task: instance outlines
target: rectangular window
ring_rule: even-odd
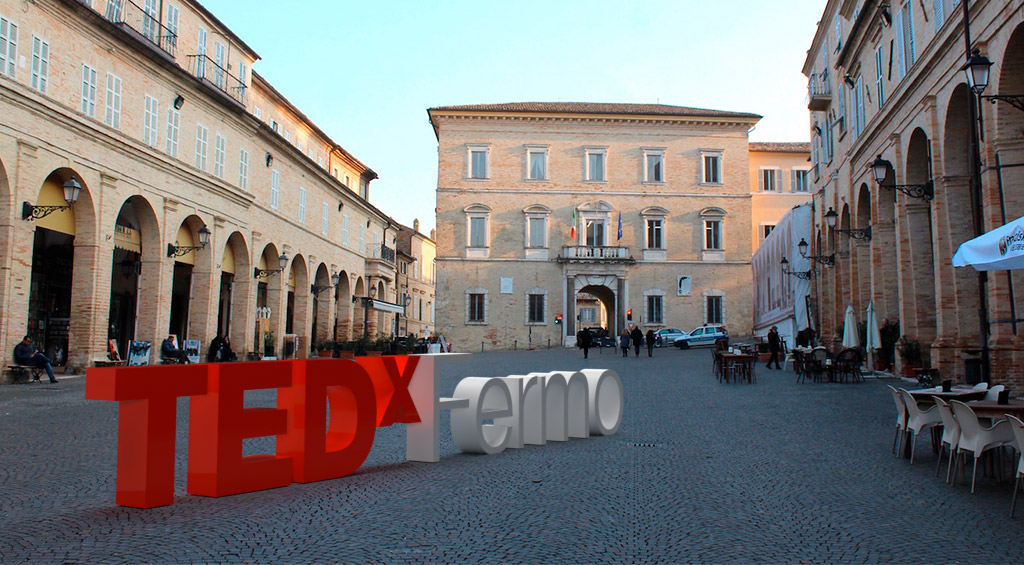
[[[854,138],[858,137],[864,131],[865,123],[865,112],[863,79],[859,74],[855,83],[855,117]]]
[[[722,250],[721,239],[721,220],[705,220],[705,249],[710,250]]]
[[[238,80],[242,88],[246,88],[248,79],[247,78],[247,68],[246,63],[243,61],[238,63]]]
[[[358,249],[361,253],[365,252],[365,226],[361,224],[359,225],[358,244]]]
[[[586,246],[605,246],[605,222],[602,220],[585,220],[585,226],[584,233]]]
[[[664,154],[660,152],[655,153],[645,153],[644,182],[651,183],[659,183],[664,182]]]
[[[169,37],[168,38],[169,47],[175,47],[178,33],[179,9],[173,5],[169,4],[167,6],[167,18],[165,23]]]
[[[883,46],[878,46],[875,51],[876,83],[876,91],[877,105],[880,110],[883,107],[885,99],[884,90],[884,67]],[[936,5],[941,5],[941,0],[936,0]]]
[[[31,87],[43,93],[47,93],[49,64],[49,43],[35,36],[33,38],[33,53],[32,66]],[[120,79],[118,79],[118,115],[120,108]],[[0,50],[2,50],[2,43],[0,43]]]
[[[587,176],[585,180],[595,182],[605,182],[605,160],[606,154],[604,150],[587,150],[586,156],[587,158]]]
[[[197,123],[196,138],[195,166],[204,171],[207,165],[208,145],[208,128]]]
[[[349,242],[349,218],[347,214],[344,214],[342,220],[342,245],[348,246]]]
[[[488,178],[487,164],[488,150],[485,148],[470,148],[470,178],[475,179],[484,179]]]
[[[487,228],[487,217],[470,217],[470,238],[469,247],[480,248],[487,246],[486,230]]]
[[[142,32],[144,37],[153,42],[159,45],[159,28],[158,24],[159,16],[159,0],[145,0],[143,9],[142,20]]]
[[[836,45],[835,50],[837,52],[841,50],[842,44],[841,21],[840,16],[837,12],[834,17],[834,37]]]
[[[18,26],[6,18],[0,17],[0,73],[4,74],[12,78],[16,78],[17,58]]]
[[[300,187],[299,192],[298,215],[298,223],[304,224],[306,220],[306,190]]]
[[[541,148],[532,148],[527,151],[528,161],[527,165],[528,171],[527,179],[531,180],[547,180],[547,149]]]
[[[896,11],[894,15],[893,26],[895,30],[895,49],[897,53],[898,71],[898,80],[904,77],[915,62],[915,56],[913,26],[913,4],[909,2],[905,5]]]
[[[206,51],[207,33],[204,27],[199,27],[197,34],[196,67],[195,71],[197,77],[201,79],[206,77]]]
[[[261,109],[257,106],[258,107],[254,107],[254,115],[257,119],[261,119]]]
[[[225,45],[219,42],[215,41],[214,74],[214,84],[223,91],[226,87],[224,67],[226,67],[226,52]]]
[[[579,308],[580,322],[592,322],[596,321],[596,308]]]
[[[762,240],[766,239],[774,229],[775,225],[766,224],[761,226],[762,230]]]
[[[722,300],[723,296],[706,296],[707,315],[706,324],[723,324]]]
[[[173,108],[173,105],[168,111],[166,150],[168,154],[174,157],[178,156],[179,133],[180,127],[180,111]]]
[[[116,129],[120,126],[122,90],[122,79],[108,72],[106,84],[106,98],[105,121],[107,125]]]
[[[651,296],[647,296],[647,323],[654,324],[663,324],[663,297],[658,295],[653,295]]]
[[[762,191],[769,192],[777,192],[781,191],[781,186],[782,182],[781,175],[781,169],[769,168],[762,168],[759,172],[759,187]]]
[[[97,73],[95,69],[83,64],[82,71],[81,112],[91,117],[95,116],[96,87]]]
[[[703,184],[717,184],[721,183],[721,154],[703,154]]]
[[[647,248],[652,249],[663,249],[663,220],[659,218],[655,219],[647,219]]]
[[[528,323],[535,324],[541,324],[545,322],[544,309],[545,295],[539,294],[530,294],[528,297]]]
[[[546,247],[546,229],[547,219],[544,217],[531,217],[528,219],[529,233],[529,247],[534,248],[542,248]]]
[[[841,83],[837,89],[838,111],[838,117],[840,133],[844,133],[846,131],[848,122],[847,118],[846,99],[846,85]]]
[[[809,192],[809,176],[810,170],[793,169],[793,192]]]
[[[278,210],[279,190],[279,185],[280,175],[278,170],[272,170],[272,176],[270,196],[270,207],[275,210]]]
[[[214,169],[213,170],[214,175],[219,178],[223,178],[224,172],[224,164],[226,149],[226,138],[218,134],[215,137]]]
[[[328,205],[326,202],[322,204],[322,215],[321,232],[324,236],[328,235],[328,224],[329,212]]]
[[[238,185],[240,190],[247,191],[248,162],[248,152],[244,149],[240,149],[239,164],[239,174]]]
[[[152,147],[156,147],[158,139],[157,129],[159,106],[159,101],[147,94],[145,98],[143,128],[143,142]],[[198,139],[197,141],[197,152],[198,150]]]
[[[296,138],[296,146],[300,153],[303,151],[303,145],[301,139]]]
[[[467,320],[470,322],[485,322],[485,294],[468,294],[468,311]]]

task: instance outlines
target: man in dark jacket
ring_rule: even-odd
[[[189,364],[190,361],[185,351],[179,348],[176,343],[176,339],[174,335],[169,335],[163,342],[161,346],[161,354],[162,358],[175,360],[178,363]]]
[[[588,358],[588,353],[589,349],[592,345],[592,337],[590,332],[588,328],[582,328],[577,335],[577,341],[580,348],[582,348],[584,355],[584,359]]]
[[[20,343],[14,347],[13,355],[15,362],[20,365],[44,368],[49,378],[50,383],[56,383],[58,382],[54,375],[50,360],[35,348],[30,337],[26,335]]]
[[[642,332],[638,327],[634,327],[630,335],[634,346],[635,356],[639,357],[640,349],[644,341],[644,337]]]
[[[775,365],[775,369],[783,369],[779,365],[780,343],[780,337],[776,326],[772,326],[767,336],[769,351],[771,355],[766,366],[766,367],[770,369],[773,361]]]
[[[653,356],[653,350],[656,343],[656,336],[653,330],[649,329],[645,335],[646,344],[647,346],[648,356],[651,357]]]

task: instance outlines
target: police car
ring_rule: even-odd
[[[713,346],[720,340],[724,340],[728,343],[728,332],[724,327],[718,326],[701,326],[691,331],[688,335],[680,337],[674,342],[675,346],[681,349],[687,349],[691,347],[706,346]]]

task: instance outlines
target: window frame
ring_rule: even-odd
[[[643,321],[644,325],[655,326],[665,326],[664,315],[665,292],[659,289],[651,289],[644,292],[644,312]],[[655,309],[652,306],[652,301],[657,302],[657,319],[655,319],[654,313]]]
[[[760,192],[780,193],[784,192],[784,185],[782,175],[782,168],[771,166],[759,167],[758,172],[758,187]],[[768,181],[770,177],[772,188],[768,187]],[[769,171],[772,174],[768,175]]]
[[[591,183],[607,183],[608,171],[608,146],[584,146],[584,182]],[[591,161],[591,156],[601,156],[601,179],[592,178]]]
[[[240,190],[247,191],[248,173],[248,151],[244,148],[240,148],[239,159],[239,175],[238,186]]]
[[[201,124],[197,123],[196,136],[196,145],[195,164],[198,169],[206,171],[208,156],[208,128]]]
[[[525,162],[524,181],[529,182],[541,182],[549,180],[549,146],[545,145],[526,145]],[[541,177],[535,177],[532,175],[533,169],[533,158],[536,154],[543,157],[544,161],[543,165],[543,169]]]
[[[642,184],[653,184],[658,185],[665,184],[666,180],[666,148],[642,148]],[[658,157],[660,166],[659,178],[651,179],[650,160],[652,157]]]
[[[724,184],[722,179],[724,150],[718,149],[700,149],[701,161],[701,168],[700,166],[701,175],[699,184],[706,186],[720,186]],[[709,180],[709,176],[708,159],[714,159],[713,179]]]
[[[549,244],[550,224],[549,220],[551,212],[549,207],[539,204],[535,204],[524,208],[523,212],[525,217],[524,242],[524,247],[529,250],[535,250],[548,249]],[[533,245],[533,222],[536,220],[543,222],[543,232],[541,235],[542,245]]]
[[[725,315],[724,300],[725,294],[722,290],[712,289],[703,293],[704,301],[703,312],[704,325],[711,325],[720,326],[724,324]],[[717,302],[717,307],[713,313],[712,302]],[[717,319],[712,318],[712,313],[717,314]]]
[[[811,170],[807,167],[794,167],[792,170],[792,192],[797,193],[809,193],[811,184]],[[803,178],[803,183],[800,182],[801,175]],[[801,191],[801,184],[803,188]]]
[[[466,156],[467,160],[466,165],[466,180],[471,181],[485,181],[490,180],[490,144],[468,143],[466,146]],[[474,163],[474,153],[484,153],[482,176],[475,176]]]
[[[530,326],[538,326],[547,325],[547,301],[548,291],[541,287],[533,287],[525,292],[525,325]],[[537,308],[537,302],[539,302],[539,312],[534,312]],[[539,314],[539,318],[535,317],[534,314]]]
[[[31,87],[41,93],[46,94],[48,89],[50,61],[50,50],[49,41],[37,35],[33,35],[33,39],[32,50],[33,48],[31,75]],[[120,92],[118,92],[118,124],[120,116]]]
[[[167,153],[173,157],[178,157],[179,146],[180,124],[181,119],[180,110],[175,109],[172,104],[169,108],[168,112],[167,135],[166,144],[165,148]]]
[[[213,171],[214,176],[223,179],[225,167],[226,143],[226,138],[218,132],[215,136],[215,145]]]
[[[491,208],[482,204],[473,204],[465,208],[464,212],[466,220],[466,228],[465,247],[467,255],[478,254],[483,254],[486,258],[490,245],[490,223],[489,218],[491,214]],[[482,233],[483,245],[474,245],[473,236],[473,220],[482,220],[483,224]]]
[[[18,55],[18,37],[19,25],[8,18],[0,16],[0,32],[6,24],[7,31],[7,35],[0,35],[0,73],[12,79],[17,79]]]
[[[80,109],[82,113],[90,117],[95,117],[97,70],[83,63],[82,68],[82,84]]]
[[[276,169],[272,169],[271,182],[269,205],[272,210],[277,210],[279,205],[280,185],[280,172]]]
[[[488,293],[487,289],[480,287],[472,287],[465,290],[466,301],[465,320],[465,325],[486,325],[488,316]],[[474,301],[479,301],[478,305],[473,304]],[[473,317],[472,314],[478,314]]]

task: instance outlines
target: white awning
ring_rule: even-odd
[[[371,309],[394,313],[403,314],[405,310],[404,306],[379,300],[371,300]]]
[[[954,255],[952,262],[955,267],[972,266],[978,271],[999,270],[1010,270],[1024,268],[1024,216],[1008,223],[962,244]]]

